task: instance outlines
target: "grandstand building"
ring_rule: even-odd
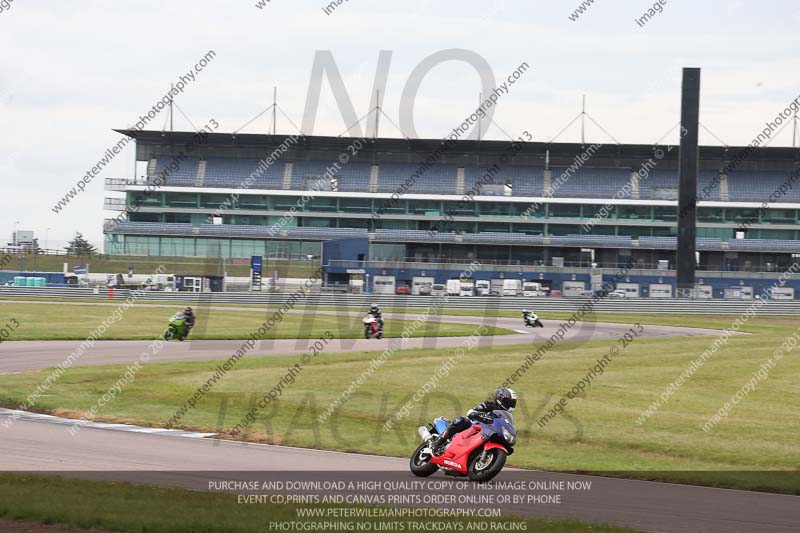
[[[106,180],[106,190],[124,192],[125,198],[107,198],[105,208],[119,213],[105,222],[105,253],[238,258],[291,258],[323,255],[323,241],[356,238],[358,254],[342,252],[353,247],[336,247],[344,255],[323,257],[329,281],[343,281],[355,265],[372,275],[391,273],[410,276],[423,271],[444,279],[459,271],[458,265],[477,260],[486,267],[488,276],[546,279],[555,289],[565,280],[583,279],[593,284],[592,273],[632,262],[643,283],[674,283],[677,207],[678,146],[480,141],[453,141],[380,138],[376,139],[212,133],[199,140],[193,132],[120,131],[136,140],[136,157],[142,176]],[[734,285],[759,285],[800,259],[800,185],[797,149],[714,147],[701,147],[698,186],[698,278],[707,278],[717,292]]]

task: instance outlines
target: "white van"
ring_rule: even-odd
[[[521,296],[523,292],[522,289],[522,281],[517,279],[503,279],[503,296]]]
[[[474,281],[470,280],[464,280],[460,282],[460,287],[459,296],[470,296],[470,297],[475,295],[475,285]]]
[[[503,293],[504,279],[492,279],[490,282],[490,290],[489,294],[495,296],[502,296]]]
[[[536,282],[523,282],[523,295],[527,297],[533,297],[544,296],[541,283]]]
[[[461,281],[458,279],[448,279],[446,285],[446,292],[447,296],[460,296],[460,291]]]
[[[373,294],[384,294],[391,295],[395,294],[395,276],[386,276],[376,275],[373,279]]]
[[[490,282],[487,280],[477,280],[475,283],[475,291],[476,295],[481,296],[488,296],[490,293]]]

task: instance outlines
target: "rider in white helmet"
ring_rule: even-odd
[[[525,325],[531,327],[542,326],[541,322],[538,316],[535,312],[524,309],[522,311],[522,315]]]
[[[377,303],[373,303],[370,308],[368,314],[374,317],[379,324],[382,329],[383,323],[382,314],[380,309]]]

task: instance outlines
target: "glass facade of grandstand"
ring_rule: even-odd
[[[604,147],[578,166],[575,162],[583,146],[529,143],[509,157],[506,142],[463,142],[426,165],[434,140],[418,146],[395,139],[376,139],[344,165],[338,155],[347,152],[347,139],[307,137],[264,168],[263,160],[281,144],[277,136],[247,136],[232,143],[230,135],[215,134],[190,157],[181,156],[178,170],[167,171],[176,155],[188,150],[179,137],[159,132],[137,138],[137,157],[146,167],[146,175],[138,180],[108,180],[111,189],[125,192],[125,201],[107,199],[107,209],[129,212],[106,226],[106,253],[174,256],[221,256],[230,258],[320,256],[321,241],[352,237],[369,239],[369,260],[451,262],[472,259],[500,264],[549,265],[556,257],[573,266],[624,264],[631,256],[643,268],[653,268],[662,260],[673,266],[676,243],[677,152],[651,166],[653,148],[639,145]],[[755,159],[726,172],[726,151],[709,148],[701,163],[698,187],[698,233],[699,269],[769,271],[794,262],[800,253],[800,179],[778,197],[774,194],[796,172],[794,157],[768,148]]]

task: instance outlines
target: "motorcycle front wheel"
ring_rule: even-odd
[[[410,469],[413,474],[419,477],[428,477],[437,471],[439,467],[437,465],[430,463],[430,456],[421,454],[422,450],[430,446],[424,441],[415,451],[410,460]]]
[[[501,471],[505,464],[507,456],[506,452],[497,448],[494,448],[487,451],[485,460],[481,459],[483,453],[477,453],[470,461],[468,469],[468,475],[471,480],[477,482],[487,482],[494,478]]]
[[[164,339],[168,341],[172,339],[173,337],[173,332],[170,330],[166,330],[164,334]]]

